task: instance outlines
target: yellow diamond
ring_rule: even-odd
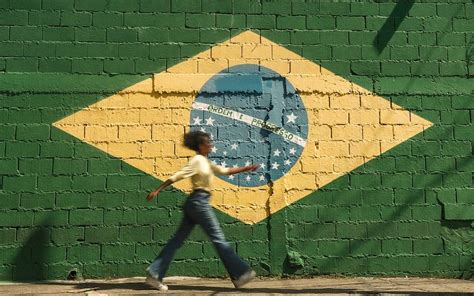
[[[320,66],[251,31],[246,31],[193,57],[147,79],[106,98],[54,123],[56,127],[91,145],[96,147],[157,178],[163,180],[182,167],[194,153],[181,146],[181,140],[188,127],[192,103],[200,89],[211,77],[235,65],[246,64],[260,64],[282,75],[296,88],[307,110],[309,129],[307,143],[299,160],[286,175],[270,185],[255,187],[240,187],[215,178],[212,204],[215,208],[248,224],[254,224],[285,207],[297,201],[428,128],[432,123],[343,78]],[[190,183],[184,181],[173,184],[185,192],[190,192]]]

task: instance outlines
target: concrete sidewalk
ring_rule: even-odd
[[[223,279],[209,279],[185,277],[173,277],[165,278],[165,283],[169,285],[169,292],[159,292],[144,284],[144,278],[137,277],[133,278],[106,280],[64,281],[56,281],[33,283],[0,283],[0,295],[88,295],[92,296],[105,295],[146,295],[167,294],[190,295],[233,295],[237,294],[256,295],[297,294],[340,295],[466,295],[474,295],[474,281],[450,279],[422,278],[380,278],[360,277],[356,278],[334,277],[317,277],[300,279],[260,278],[250,283],[244,288],[240,290],[234,289],[230,281]]]

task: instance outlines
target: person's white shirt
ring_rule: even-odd
[[[169,178],[172,182],[176,182],[186,178],[191,177],[192,187],[193,185],[193,190],[201,189],[210,192],[212,186],[212,182],[214,175],[228,175],[230,169],[212,163],[209,159],[202,155],[198,154],[191,158],[187,164],[181,169],[174,174]]]

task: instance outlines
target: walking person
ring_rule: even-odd
[[[255,277],[255,272],[235,252],[232,247],[226,240],[213,210],[209,202],[212,179],[216,175],[228,175],[257,170],[257,165],[233,168],[227,168],[213,164],[207,157],[212,148],[209,134],[199,131],[192,131],[184,135],[184,145],[198,153],[191,158],[187,164],[146,197],[149,202],[158,195],[163,189],[176,182],[185,178],[191,177],[193,189],[183,206],[183,218],[181,224],[173,237],[168,241],[159,254],[147,269],[148,275],[146,283],[160,290],[168,290],[167,286],[163,284],[163,279],[176,250],[180,247],[195,225],[200,225],[211,240],[235,287],[240,288]]]

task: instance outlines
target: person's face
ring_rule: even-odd
[[[206,155],[210,153],[212,149],[213,145],[212,146],[212,141],[208,138],[206,138],[203,143],[199,145],[199,148],[200,154]]]

